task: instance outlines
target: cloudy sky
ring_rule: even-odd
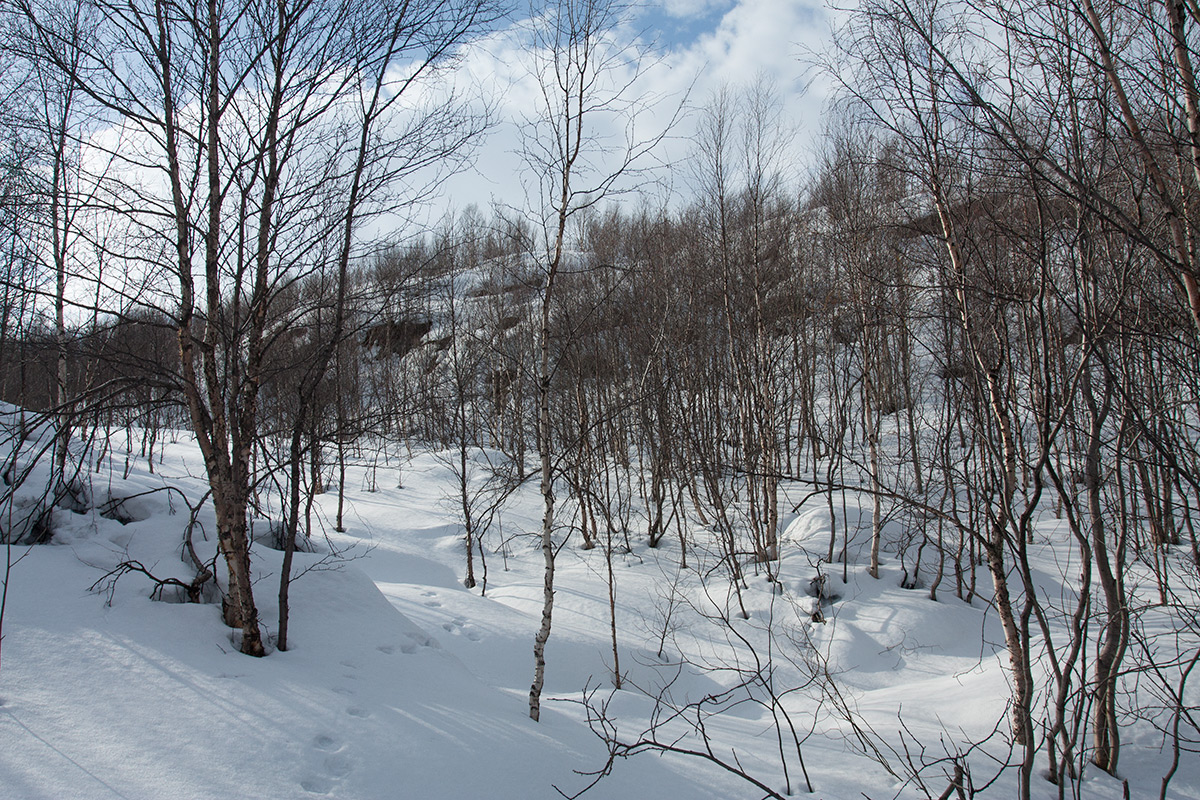
[[[632,42],[634,51],[652,53],[634,87],[639,96],[653,98],[653,106],[640,124],[640,135],[651,136],[656,126],[664,126],[685,102],[685,111],[671,129],[669,138],[656,149],[658,194],[685,198],[689,190],[689,154],[696,123],[695,109],[706,104],[714,91],[726,85],[736,94],[759,79],[767,81],[780,98],[782,121],[796,133],[788,161],[798,174],[822,126],[822,112],[828,93],[827,84],[812,65],[814,54],[822,51],[829,38],[830,16],[819,0],[657,0],[639,5],[616,36]],[[516,21],[471,48],[463,63],[462,75],[493,98],[496,124],[474,159],[475,167],[447,181],[437,207],[459,209],[473,203],[485,210],[494,203],[521,207],[533,182],[519,155],[521,123],[536,113],[537,88],[529,68],[528,47],[520,31],[528,21]],[[621,136],[611,131],[610,142]]]

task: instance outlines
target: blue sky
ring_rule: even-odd
[[[711,33],[724,15],[735,4],[730,0],[663,0],[663,2],[642,3],[634,12],[637,23],[659,39],[660,44],[671,49],[686,47],[696,41],[702,33]]]

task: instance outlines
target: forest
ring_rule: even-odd
[[[611,783],[649,752],[710,776],[712,796],[1197,798],[1200,787],[1200,351],[1200,6],[1193,0],[861,0],[839,13],[828,51],[810,56],[812,71],[836,87],[809,162],[797,166],[781,87],[767,78],[694,97],[647,94],[629,8],[607,0],[553,0],[519,13],[495,0],[5,0],[0,149],[0,541],[6,554],[0,609],[0,710],[34,736],[7,697],[52,666],[24,643],[67,590],[74,608],[203,609],[170,623],[225,654],[217,672],[285,668],[336,619],[310,610],[361,570],[416,628],[438,603],[396,586],[435,586],[417,567],[432,549],[466,604],[520,590],[511,648],[522,660],[494,714],[539,723],[556,699],[587,737],[589,755],[539,784],[497,756],[508,790],[425,787],[411,796],[640,796]],[[536,93],[517,131],[523,199],[449,210],[427,225],[416,222],[447,176],[472,169],[475,147],[499,125],[459,72],[466,51],[502,29],[519,38]],[[103,794],[53,783],[17,749],[0,761],[0,775],[35,775],[16,796],[155,796],[167,782]],[[405,579],[378,577],[390,539],[437,517],[428,542],[396,551]],[[326,777],[300,783],[308,793],[392,797],[386,775],[340,792]],[[700,796],[673,776],[647,778],[645,796]],[[679,161],[658,158],[682,119],[694,130]],[[874,644],[855,644],[868,615],[891,611]],[[38,564],[77,546],[70,569]],[[478,610],[432,631],[457,636]],[[183,795],[218,793],[202,776]],[[663,190],[664,171],[687,191]]]

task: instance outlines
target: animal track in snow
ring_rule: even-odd
[[[371,715],[369,711],[360,707],[351,707],[346,710],[347,715],[362,719],[370,717]]]
[[[321,776],[309,776],[300,781],[301,788],[310,793],[315,794],[327,794],[333,789],[333,782],[328,778]]]
[[[467,624],[465,619],[460,617],[445,623],[441,626],[444,630],[455,635],[461,635],[474,642],[480,641],[482,637],[474,628],[468,628]]]
[[[327,754],[321,762],[321,774],[311,774],[300,780],[300,788],[311,794],[327,795],[332,791],[336,780],[345,777],[353,770],[354,762],[350,757],[342,753],[343,748],[336,738],[328,734],[318,734],[312,741],[312,747],[316,750]],[[352,707],[347,713],[358,716],[366,716],[367,712]]]
[[[395,645],[381,645],[376,648],[379,652],[389,655],[395,654],[396,649]]]
[[[415,652],[417,647],[439,648],[439,643],[434,639],[421,633],[415,632],[410,632],[405,635],[412,640],[412,644],[402,646],[401,651],[407,654],[411,654]]]

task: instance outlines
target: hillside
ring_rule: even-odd
[[[715,755],[785,795],[783,755],[794,795],[806,795],[799,755],[818,798],[926,797],[907,773],[917,763],[933,797],[945,788],[950,767],[937,761],[960,748],[980,790],[1006,756],[1003,730],[1007,692],[1001,633],[985,602],[931,601],[925,592],[901,589],[899,565],[885,555],[881,577],[871,580],[856,557],[848,567],[849,583],[831,574],[824,623],[812,622],[814,562],[829,538],[824,510],[801,509],[786,526],[776,592],[763,576],[748,576],[744,599],[749,619],[732,612],[727,582],[679,566],[675,543],[614,554],[618,645],[625,688],[614,693],[604,549],[582,550],[571,540],[560,550],[556,618],[548,652],[547,712],[536,725],[525,714],[532,639],[540,611],[540,554],[527,532],[538,527],[535,486],[516,492],[485,538],[487,589],[464,590],[461,527],[449,502],[455,484],[444,454],[422,451],[379,465],[376,491],[349,488],[346,533],[331,531],[332,491],[318,497],[315,553],[300,553],[293,593],[292,649],[257,660],[239,654],[215,604],[186,604],[173,588],[152,599],[153,584],[141,573],[103,579],[119,563],[135,559],[159,578],[192,576],[179,557],[186,510],[177,491],[141,494],[172,485],[193,503],[203,494],[193,445],[176,433],[152,473],[135,457],[126,479],[111,468],[123,455],[111,453],[105,469],[83,476],[89,498],[130,497],[127,524],[99,516],[95,504],[79,513],[56,508],[50,544],[13,548],[0,668],[0,720],[6,745],[0,752],[0,796],[15,798],[297,797],[388,798],[548,798],[580,791],[606,763],[606,747],[589,729],[585,700],[605,709],[617,737],[630,743],[657,718],[662,742],[687,750],[703,746],[686,722],[702,722]],[[762,791],[707,760],[689,755],[648,753],[617,761],[587,797],[720,798],[762,796]],[[1159,735],[1142,722],[1127,729],[1123,773],[1133,797],[1152,797],[1170,760]],[[265,629],[274,630],[273,586],[281,554],[259,544],[254,548],[254,574]],[[1200,764],[1185,756],[1169,797],[1200,798]],[[1092,769],[1081,788],[1087,798],[1120,798],[1122,783]],[[1054,562],[1064,557],[1048,526],[1035,560],[1047,581],[1061,574]],[[1002,797],[1012,792],[1010,771],[986,795]],[[365,465],[348,471],[348,487],[366,485]],[[1036,797],[1054,797],[1054,786],[1039,781]],[[782,742],[773,719],[786,714]],[[211,531],[211,512],[203,511],[199,523]],[[896,775],[863,752],[877,752]]]

